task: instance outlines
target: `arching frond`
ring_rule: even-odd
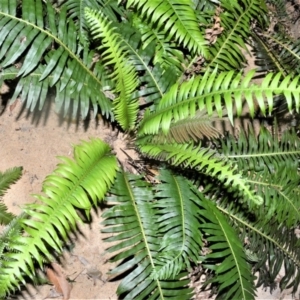
[[[112,1],[94,0],[84,0],[80,1],[76,0],[68,0],[63,3],[62,7],[65,7],[68,12],[68,17],[72,19],[78,28],[79,40],[84,45],[88,45],[89,43],[88,31],[88,27],[86,23],[85,14],[85,7],[89,7],[89,9],[94,10],[100,10],[112,20],[116,21],[117,19],[114,11],[121,11],[117,4],[116,0]]]
[[[246,259],[246,255],[244,251],[242,243],[237,234],[229,224],[225,217],[220,213],[213,203],[209,200],[205,200],[201,203],[205,209],[199,212],[202,214],[203,220],[201,226],[202,231],[207,235],[206,239],[212,252],[206,255],[203,263],[207,268],[215,271],[217,276],[210,281],[219,283],[218,294],[223,296],[224,299],[254,299],[255,294],[253,285],[254,277],[251,273],[251,268]],[[216,264],[216,259],[222,261],[218,264]]]
[[[118,173],[115,184],[111,190],[112,195],[108,199],[109,203],[111,202],[116,205],[103,213],[104,220],[103,223],[107,227],[103,231],[109,233],[115,233],[106,241],[118,243],[108,249],[109,252],[119,252],[111,260],[116,261],[123,260],[119,265],[110,272],[110,275],[115,275],[131,270],[131,271],[122,281],[117,290],[119,296],[123,299],[143,299],[151,294],[152,299],[171,299],[175,297],[180,297],[180,299],[190,299],[191,291],[186,285],[188,281],[179,279],[183,277],[182,272],[173,279],[160,279],[155,276],[151,277],[151,273],[155,270],[155,263],[157,255],[163,250],[158,238],[159,230],[158,216],[154,205],[154,201],[155,196],[149,184],[138,176],[122,173]],[[179,226],[172,225],[181,229],[180,215],[177,217]],[[189,234],[188,230],[183,234]],[[164,226],[160,229],[164,231]]]
[[[116,33],[107,17],[100,12],[97,13],[86,8],[86,17],[91,29],[94,39],[102,38],[102,45],[99,49],[104,49],[103,56],[107,66],[113,66],[112,78],[115,80],[116,84],[115,90],[118,95],[114,102],[114,110],[116,117],[116,119],[125,130],[132,129],[136,121],[138,108],[138,102],[136,99],[132,99],[132,95],[137,87],[138,85],[136,70],[135,69],[128,59],[128,51],[124,46],[118,34]]]
[[[171,144],[157,144],[143,141],[143,142],[139,147],[141,152],[151,158],[160,159],[158,160],[166,161],[175,166],[179,166],[189,168],[194,168],[198,171],[214,178],[218,178],[224,185],[241,193],[245,199],[243,200],[249,199],[256,205],[262,204],[262,198],[258,195],[250,188],[246,178],[244,178],[238,173],[236,171],[235,167],[226,160],[221,158],[213,151],[207,148],[195,147],[191,144],[186,143],[181,145],[175,143]]]
[[[132,27],[128,23],[124,23],[122,29],[120,38],[128,50],[128,58],[131,64],[133,64],[137,72],[139,72],[139,81],[141,86],[139,90],[135,92],[135,97],[142,99],[143,102],[156,104],[162,97],[169,87],[175,83],[178,77],[176,68],[172,66],[167,66],[166,68],[158,63],[154,63],[156,52],[156,48],[153,43],[147,44],[145,48],[141,46],[142,42],[140,34],[136,32],[136,28]]]
[[[163,1],[129,0],[127,3],[127,8],[133,5],[137,7],[142,16],[149,18],[150,23],[155,24],[157,28],[164,30],[168,38],[175,38],[177,42],[187,48],[192,52],[206,56],[207,51],[206,47],[206,43],[203,36],[200,31],[195,12],[194,11],[190,0],[179,1],[173,0]]]
[[[202,239],[199,228],[198,212],[200,208],[199,205],[199,199],[192,191],[191,183],[182,176],[175,176],[166,170],[161,170],[159,179],[161,183],[157,185],[155,195],[156,200],[153,205],[156,211],[158,226],[158,234],[162,237],[158,254],[155,258],[155,269],[152,274],[152,278],[157,279],[174,279],[182,270],[191,269],[190,263],[198,264],[199,257],[199,250],[202,246]]]
[[[197,111],[205,108],[210,116],[213,112],[217,112],[219,117],[223,117],[225,107],[229,119],[233,124],[233,115],[239,116],[241,115],[244,102],[248,103],[249,113],[253,118],[257,105],[265,116],[267,104],[269,112],[272,112],[274,95],[284,94],[290,112],[294,106],[298,112],[299,107],[300,85],[298,85],[300,77],[287,76],[283,79],[280,73],[275,74],[269,73],[265,78],[260,85],[255,84],[250,82],[254,75],[254,71],[249,72],[243,79],[241,74],[236,75],[233,71],[217,74],[216,69],[213,73],[207,72],[202,76],[195,77],[188,81],[181,84],[174,84],[162,99],[154,112],[146,111],[145,116],[140,125],[139,134],[156,134],[161,130],[166,134],[168,133],[172,122],[177,122],[186,118],[195,116]]]
[[[281,279],[279,285],[281,289],[287,289],[292,288],[294,294],[300,285],[300,253],[297,229],[293,230],[288,229],[284,226],[273,219],[266,222],[264,218],[257,218],[251,221],[245,215],[243,211],[238,211],[237,207],[229,206],[225,208],[222,206],[218,206],[218,209],[226,215],[230,217],[232,221],[232,226],[234,226],[242,241],[246,241],[245,250],[246,253],[253,257],[252,262],[254,265],[254,272],[258,272],[258,286],[269,286],[274,284],[276,279],[283,266],[284,270],[284,275]]]
[[[256,213],[259,213],[266,223],[272,219],[276,220],[289,228],[296,226],[300,219],[300,214],[299,210],[300,204],[300,191],[299,187],[300,181],[299,171],[300,141],[296,133],[287,131],[283,135],[279,137],[278,133],[271,134],[269,131],[262,127],[257,138],[251,129],[247,134],[241,132],[237,141],[235,137],[229,136],[224,140],[221,141],[221,152],[230,160],[235,162],[243,175],[249,177],[249,184],[253,190],[257,190],[257,194],[262,195],[265,203],[260,208],[256,209]]]
[[[242,68],[245,61],[244,55],[242,54],[241,49],[246,49],[245,41],[249,38],[252,18],[259,22],[265,14],[266,9],[263,2],[259,0],[244,0],[242,5],[235,1],[225,1],[221,1],[221,7],[224,8],[224,12],[220,14],[219,18],[220,20],[220,25],[223,29],[222,34],[218,36],[215,43],[209,47],[209,60],[206,68],[213,69],[217,67],[222,71],[234,70],[238,71]]]
[[[80,218],[75,208],[79,208],[85,210],[88,216],[92,205],[103,199],[105,194],[110,187],[115,177],[117,166],[116,158],[111,155],[109,146],[97,138],[88,142],[84,142],[74,148],[74,160],[64,157],[59,158],[62,162],[53,173],[46,178],[43,185],[43,191],[45,195],[38,195],[34,196],[43,204],[30,204],[25,207],[26,217],[19,220],[21,228],[27,233],[13,238],[14,251],[3,253],[3,262],[1,267],[2,271],[0,275],[0,294],[2,298],[8,292],[18,287],[21,283],[25,283],[24,276],[26,275],[33,279],[35,273],[34,260],[35,257],[41,267],[43,258],[51,260],[52,256],[51,252],[54,250],[61,254],[62,248],[62,239],[66,239],[68,234]]]

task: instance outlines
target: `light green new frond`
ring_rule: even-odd
[[[141,89],[136,92],[135,96],[143,100],[144,102],[157,104],[164,94],[176,81],[178,76],[176,67],[170,66],[165,67],[157,62],[155,65],[156,48],[153,43],[148,44],[145,48],[141,47],[142,40],[140,34],[136,32],[136,28],[132,27],[128,23],[124,23],[121,31],[122,35],[120,38],[129,51],[129,58],[131,63],[139,73],[139,80],[143,85]]]
[[[45,257],[48,261],[52,259],[51,252],[55,251],[61,253],[63,240],[65,240],[70,230],[74,228],[76,223],[80,218],[76,210],[78,208],[85,210],[88,217],[92,205],[103,199],[106,193],[112,184],[116,175],[117,165],[116,158],[112,156],[108,145],[98,139],[93,139],[88,142],[83,142],[74,148],[74,160],[64,157],[60,158],[61,162],[53,173],[46,178],[43,185],[43,191],[44,195],[38,195],[34,196],[43,204],[33,204],[25,206],[26,218],[20,220],[22,228],[27,234],[19,236],[14,239],[14,251],[4,254],[5,261],[2,267],[2,272],[0,275],[0,294],[2,298],[8,292],[20,286],[20,283],[25,281],[24,276],[26,275],[33,279],[35,272],[34,257],[41,267]]]
[[[160,245],[158,237],[158,218],[155,213],[154,204],[154,195],[152,190],[148,183],[139,176],[122,173],[118,173],[117,178],[114,185],[110,191],[112,196],[108,197],[108,202],[115,205],[103,213],[104,220],[103,223],[107,227],[102,231],[114,234],[105,241],[118,243],[110,247],[107,251],[119,253],[113,256],[112,261],[123,261],[109,273],[112,275],[118,275],[129,270],[132,270],[122,281],[117,290],[118,295],[123,299],[144,299],[151,295],[153,299],[168,299],[174,297],[180,297],[180,299],[189,299],[188,296],[191,291],[186,286],[187,280],[179,280],[179,276],[172,280],[164,280],[154,279],[149,277],[155,268],[155,257],[159,251]]]
[[[198,171],[212,177],[218,178],[223,184],[229,188],[240,192],[245,198],[250,200],[257,205],[262,205],[262,200],[261,196],[257,196],[254,190],[251,189],[246,179],[244,178],[237,172],[235,167],[225,159],[220,158],[215,152],[209,149],[199,147],[195,147],[191,144],[186,143],[181,145],[177,144],[159,144],[143,142],[139,147],[141,152],[149,157],[158,159],[164,161],[166,161],[175,166],[181,166],[187,168],[194,168]]]
[[[223,299],[254,299],[255,295],[253,283],[254,283],[254,278],[251,272],[250,266],[246,260],[246,255],[244,251],[243,246],[236,232],[229,224],[226,218],[220,213],[216,207],[210,200],[202,201],[202,204],[205,210],[200,210],[203,220],[200,226],[206,236],[209,247],[212,252],[205,256],[203,263],[206,267],[215,271],[217,276],[211,280],[218,283],[218,294],[223,296]],[[216,259],[222,262],[218,264],[212,263],[215,259]]]
[[[175,278],[182,270],[191,269],[191,263],[197,264],[199,259],[199,250],[202,246],[201,235],[199,229],[198,210],[199,212],[199,200],[192,191],[190,182],[182,176],[177,176],[172,174],[166,170],[161,170],[159,179],[161,183],[157,185],[155,196],[157,200],[154,204],[156,211],[158,226],[158,232],[162,237],[158,254],[155,258],[155,269],[151,277],[157,279],[162,279]]]
[[[124,130],[132,129],[136,121],[138,109],[138,103],[137,99],[132,99],[132,95],[138,86],[138,81],[135,69],[128,59],[128,51],[122,43],[119,35],[112,26],[112,23],[100,12],[97,13],[86,8],[86,15],[87,21],[91,29],[94,39],[102,38],[102,46],[99,48],[105,51],[102,53],[105,62],[107,66],[113,66],[113,71],[111,76],[116,83],[115,91],[118,95],[114,102],[114,110],[116,118]]]
[[[168,39],[175,39],[177,43],[181,44],[192,52],[205,56],[206,56],[207,50],[206,42],[202,34],[201,34],[196,15],[193,9],[193,5],[192,1],[188,0],[179,1],[175,0],[160,1],[130,0],[127,3],[127,8],[133,5],[137,7],[138,11],[142,16],[146,16],[149,20],[150,23],[155,24],[158,29],[164,30]]]
[[[265,116],[267,105],[270,113],[273,109],[273,97],[280,94],[284,95],[290,112],[295,107],[298,112],[300,105],[299,99],[300,93],[299,76],[294,77],[290,76],[283,77],[280,73],[275,74],[269,73],[264,79],[260,85],[250,83],[254,75],[254,71],[249,72],[243,79],[242,74],[236,74],[232,71],[219,73],[215,69],[214,72],[207,72],[202,76],[198,76],[191,79],[187,82],[173,85],[161,100],[155,111],[151,113],[146,111],[144,118],[140,125],[139,134],[157,134],[161,129],[166,135],[169,131],[172,123],[177,122],[186,118],[195,116],[197,111],[205,109],[210,116],[215,111],[221,119],[226,111],[229,119],[233,124],[233,117],[241,115],[244,103],[247,103],[250,114],[253,118],[257,104],[261,111]]]
[[[96,114],[99,106],[105,116],[113,119],[111,101],[106,98],[102,91],[103,87],[100,79],[95,76],[91,70],[92,56],[85,53],[92,51],[82,48],[77,42],[77,29],[73,21],[67,17],[66,9],[61,9],[59,15],[49,1],[35,0],[22,0],[22,17],[17,16],[21,13],[17,7],[17,1],[3,0],[0,5],[0,57],[2,69],[1,78],[7,79],[6,75],[11,78],[13,74],[6,72],[7,68],[11,70],[13,65],[18,65],[15,75],[20,81],[12,101],[16,99],[22,91],[21,97],[24,102],[37,103],[41,95],[40,107],[42,107],[45,100],[45,94],[51,86],[55,86],[57,93],[56,101],[60,105],[64,104],[65,111],[69,111],[71,100],[77,103],[72,116],[76,117],[80,106],[80,112],[83,118],[87,117],[90,101]],[[26,93],[21,90],[25,87],[31,91]],[[27,105],[33,110],[33,105]],[[86,57],[82,61],[81,56]]]

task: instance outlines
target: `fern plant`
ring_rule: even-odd
[[[186,1],[125,1],[82,0],[49,1],[35,0],[16,1],[0,0],[0,42],[1,80],[15,80],[17,85],[11,101],[20,96],[26,107],[43,109],[48,90],[53,87],[56,91],[55,103],[66,113],[85,118],[91,108],[127,132],[144,165],[142,174],[132,174],[119,167],[108,146],[96,138],[75,147],[75,160],[61,158],[62,162],[43,184],[43,195],[36,196],[40,202],[25,206],[23,215],[12,220],[8,228],[16,228],[7,245],[3,241],[0,281],[0,295],[4,296],[35,276],[35,267],[53,259],[53,252],[59,253],[68,233],[79,219],[77,210],[84,210],[88,217],[91,206],[104,199],[112,206],[103,213],[104,231],[115,234],[106,241],[114,241],[115,245],[108,248],[113,261],[120,262],[111,275],[126,273],[117,291],[121,299],[190,299],[196,295],[190,284],[189,273],[198,265],[209,275],[204,286],[211,285],[221,299],[254,299],[256,290],[254,273],[258,274],[257,285],[272,286],[281,268],[285,268],[285,275],[280,282],[280,289],[292,287],[295,294],[300,281],[299,242],[295,234],[299,221],[299,140],[296,130],[290,129],[281,134],[280,121],[270,129],[261,125],[258,135],[252,126],[241,128],[238,136],[226,132],[217,125],[218,121],[227,122],[233,126],[238,118],[272,117],[278,109],[278,98],[283,103],[286,114],[298,112],[300,105],[298,44],[283,32],[268,34],[268,3],[256,0]],[[259,68],[243,74],[249,44],[253,46]],[[159,175],[153,180],[149,180],[148,169],[153,167],[153,161]],[[278,20],[282,15],[282,1],[271,1],[278,9]],[[260,84],[253,80],[261,76]]]

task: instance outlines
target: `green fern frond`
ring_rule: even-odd
[[[298,174],[298,159],[300,155],[300,140],[295,131],[291,130],[286,131],[282,134],[280,136],[276,127],[272,133],[262,125],[258,135],[255,134],[253,128],[251,127],[246,131],[241,130],[239,134],[238,140],[232,135],[227,136],[226,141],[221,140],[221,148],[220,152],[228,158],[236,163],[241,171],[245,169],[245,172],[253,170],[258,173],[268,170],[269,173],[273,174],[278,173],[284,166],[288,171],[288,175],[290,179],[294,179]]]
[[[91,201],[95,204],[102,199],[114,180],[117,168],[117,163],[116,158],[111,155],[109,146],[97,138],[88,142],[84,142],[74,148],[74,160],[64,157],[60,157],[61,163],[53,173],[46,178],[43,185],[43,191],[45,195],[34,195],[43,204],[33,204],[25,206],[24,210],[29,218],[20,219],[21,227],[26,233],[26,235],[14,238],[14,252],[4,253],[3,255],[5,260],[2,266],[2,272],[0,275],[0,294],[2,298],[8,292],[20,286],[20,283],[25,283],[24,274],[32,278],[35,276],[34,257],[41,267],[44,258],[49,261],[52,259],[51,250],[61,254],[62,248],[62,239],[66,239],[68,234],[80,218],[76,210],[78,208],[86,211],[87,217],[92,206]]]
[[[190,299],[191,290],[187,286],[187,280],[178,280],[183,277],[182,272],[173,279],[165,280],[151,278],[151,274],[155,269],[155,258],[160,250],[160,245],[158,237],[158,217],[155,212],[154,203],[154,195],[150,185],[139,176],[123,173],[119,173],[113,187],[110,191],[113,195],[108,198],[108,203],[114,203],[113,207],[103,213],[103,224],[107,226],[103,231],[107,233],[112,233],[115,235],[105,240],[109,242],[119,242],[107,250],[109,252],[119,252],[110,260],[115,261],[123,260],[119,265],[110,272],[111,275],[116,275],[130,270],[131,271],[122,281],[117,290],[118,295],[124,299],[144,299],[150,295],[154,299],[171,299],[175,297],[180,297],[180,299]]]
[[[89,52],[87,48],[83,50],[77,43],[77,32],[73,21],[68,19],[66,9],[62,9],[58,15],[49,1],[45,4],[43,0],[22,0],[22,18],[18,17],[18,1],[2,0],[0,6],[0,58],[3,71],[7,68],[22,61],[22,66],[16,71],[15,76],[23,79],[17,87],[13,100],[15,100],[22,90],[28,85],[34,92],[22,93],[22,100],[37,103],[36,97],[43,96],[39,103],[42,108],[45,98],[45,91],[52,86],[56,87],[57,95],[56,100],[60,105],[64,104],[67,112],[70,106],[71,98],[76,103],[75,107],[80,108],[80,112],[83,118],[88,114],[90,101],[96,114],[99,106],[106,117],[113,118],[111,101],[106,98],[102,91],[103,87],[100,79],[96,77],[90,69],[93,58],[93,52]],[[78,110],[74,110],[73,116],[77,115]],[[2,79],[6,79],[3,72],[1,74]],[[33,105],[28,105],[33,109]],[[8,77],[12,76],[9,72]]]
[[[202,214],[203,220],[200,226],[203,231],[207,236],[206,239],[212,252],[205,256],[203,263],[206,267],[215,271],[217,276],[210,281],[219,283],[218,294],[224,295],[224,299],[254,299],[255,294],[254,289],[254,278],[251,273],[251,269],[246,260],[246,256],[242,244],[233,228],[229,225],[226,219],[218,210],[214,204],[211,201],[207,200],[202,202],[202,206],[206,209],[199,212]],[[216,259],[221,261],[221,263],[217,264],[215,262]]]
[[[174,279],[183,269],[191,270],[191,262],[197,264],[199,257],[199,250],[202,246],[201,235],[199,229],[198,210],[199,212],[199,199],[192,191],[190,182],[181,176],[175,176],[166,170],[161,170],[159,179],[162,182],[156,186],[155,198],[158,200],[153,204],[156,211],[158,226],[158,233],[161,237],[159,253],[155,258],[155,269],[150,278],[159,279]]]
[[[8,208],[4,203],[0,203],[0,224],[2,225],[6,225],[15,217],[12,213],[8,212]]]
[[[4,172],[0,172],[0,197],[2,197],[8,189],[9,188],[11,184],[15,183],[21,177],[22,173],[22,167],[15,167],[13,168],[8,169]],[[12,221],[15,216],[12,213],[8,212],[8,208],[7,207],[4,203],[0,203],[0,224],[3,225],[7,225]],[[0,249],[6,245],[0,242]]]
[[[234,70],[238,71],[242,68],[245,61],[244,55],[242,54],[241,49],[246,49],[245,42],[249,38],[251,25],[250,26],[252,20],[260,21],[263,15],[266,15],[266,9],[264,1],[256,0],[251,0],[243,1],[242,5],[236,1],[221,1],[221,6],[224,12],[220,14],[221,27],[224,29],[221,35],[217,39],[215,43],[208,48],[209,52],[209,59],[206,68],[211,69],[219,68],[219,70],[224,71]]]
[[[271,10],[274,14],[276,19],[282,19],[288,17],[289,17],[289,13],[288,15],[286,8],[286,2],[285,4],[284,0],[268,0],[267,3],[272,5]]]
[[[141,39],[143,50],[153,44],[155,50],[153,60],[153,65],[159,64],[163,69],[167,69],[171,66],[176,68],[179,73],[183,73],[184,56],[181,50],[179,50],[176,44],[172,41],[170,37],[166,38],[164,30],[160,30],[156,26],[152,25],[141,18],[135,13],[132,17],[132,21],[136,31],[138,31],[141,35]]]
[[[213,1],[199,0],[194,0],[193,3],[193,7],[196,12],[197,14],[198,12],[198,18],[200,14],[203,15],[203,12],[208,13],[214,10],[217,4],[219,3]]]
[[[157,28],[165,31],[168,39],[174,39],[192,52],[205,56],[206,56],[207,50],[206,42],[200,31],[195,12],[194,13],[192,1],[188,0],[180,1],[172,0],[164,1],[128,0],[126,7],[128,8],[133,5],[137,7],[139,13],[143,16],[149,18],[150,23],[155,24]]]
[[[263,217],[251,221],[245,217],[245,212],[232,207],[228,207],[218,206],[218,209],[223,213],[231,218],[232,222],[231,224],[236,228],[236,232],[239,234],[242,241],[248,240],[244,249],[251,253],[259,253],[258,260],[254,265],[254,272],[259,272],[259,276],[257,285],[269,286],[275,283],[276,278],[281,270],[284,266],[284,275],[279,284],[281,289],[286,289],[293,288],[293,293],[295,293],[299,286],[300,282],[300,257],[299,240],[294,231],[287,228],[273,219],[266,222]]]
[[[256,190],[257,194],[262,196],[264,200],[264,205],[257,209],[256,213],[260,212],[260,214],[266,222],[272,218],[290,228],[297,225],[300,219],[300,214],[299,210],[300,204],[300,191],[298,187],[300,182],[299,170],[300,140],[296,133],[292,131],[286,131],[283,135],[279,137],[277,130],[272,135],[266,128],[262,127],[258,136],[256,136],[250,127],[247,134],[242,131],[239,136],[238,141],[232,136],[228,136],[225,141],[221,139],[221,148],[220,152],[237,165],[238,169],[243,175],[248,177],[249,184],[253,190]]]
[[[106,49],[102,54],[107,66],[113,65],[113,72],[111,76],[116,82],[115,92],[119,95],[114,101],[114,110],[116,117],[116,119],[125,130],[132,129],[136,121],[138,109],[138,103],[136,99],[132,99],[132,95],[138,85],[137,75],[134,67],[128,59],[128,51],[122,43],[120,37],[112,26],[112,22],[109,21],[107,17],[100,12],[97,13],[87,8],[85,9],[87,21],[91,29],[94,39],[102,38],[102,46],[98,49]]]
[[[206,109],[209,115],[216,111],[220,118],[224,115],[224,106],[228,117],[233,125],[233,115],[241,116],[244,102],[248,103],[249,112],[252,117],[254,116],[256,103],[264,115],[266,114],[266,108],[267,104],[270,113],[273,108],[273,97],[280,94],[284,94],[290,112],[294,106],[299,111],[300,84],[298,85],[300,77],[287,76],[283,79],[280,73],[275,74],[269,73],[264,79],[260,85],[250,83],[254,75],[254,71],[249,72],[243,79],[241,74],[236,74],[232,71],[218,74],[216,69],[213,73],[207,72],[202,76],[198,76],[193,78],[187,82],[173,85],[168,92],[164,95],[156,109],[153,113],[146,111],[144,118],[140,125],[139,134],[157,134],[160,129],[166,134],[169,132],[171,124],[196,115],[196,111]]]
[[[261,205],[263,200],[261,196],[257,196],[255,192],[250,187],[246,179],[236,172],[236,167],[235,167],[225,159],[221,157],[213,151],[209,149],[199,147],[195,147],[191,144],[186,143],[181,145],[177,144],[159,144],[143,142],[139,147],[140,151],[146,156],[164,161],[166,161],[175,166],[180,166],[186,168],[194,168],[198,171],[212,177],[218,178],[224,185],[241,193],[245,199],[249,199],[256,205]]]
[[[82,44],[87,46],[89,44],[88,27],[86,23],[84,10],[86,6],[87,7],[92,10],[97,10],[101,9],[101,11],[111,19],[117,21],[116,14],[115,16],[114,10],[121,14],[121,10],[116,1],[91,0],[84,0],[80,1],[76,0],[68,0],[63,3],[62,7],[65,7],[68,12],[68,17],[73,20],[75,24],[78,28],[79,39]]]
[[[129,52],[129,57],[130,63],[134,65],[135,69],[139,72],[139,80],[142,85],[139,91],[135,92],[135,97],[143,100],[144,102],[149,103],[153,102],[155,104],[161,99],[170,86],[174,84],[178,77],[177,70],[172,65],[165,68],[158,63],[154,64],[153,60],[155,60],[156,50],[155,46],[152,42],[145,47],[140,46],[142,42],[140,34],[136,32],[136,28],[132,27],[128,23],[124,23],[121,31],[122,35],[120,38],[126,46]]]
[[[256,34],[256,41],[260,41],[260,45],[264,45],[267,50],[259,52],[262,56],[263,60],[257,61],[262,63],[258,64],[263,67],[265,63],[266,64],[276,66],[277,70],[284,74],[297,75],[300,73],[300,43],[298,40],[294,41],[280,34],[272,35],[264,33]]]
[[[138,92],[138,96],[145,100],[148,104],[149,103],[153,102],[156,106],[159,102],[163,96],[173,84],[175,84],[176,80],[178,76],[175,68],[171,67],[164,70],[158,63],[154,67],[149,70],[151,72],[146,72],[144,76],[140,79],[147,84]]]
[[[279,56],[277,52],[272,49],[271,45],[269,45],[268,40],[264,38],[262,34],[259,34],[255,32],[252,34],[253,38],[253,42],[255,57],[255,65],[258,66],[257,72],[263,74],[267,72],[272,72],[270,71],[276,72],[278,71],[285,75],[287,74],[285,67],[282,65],[282,61]]]

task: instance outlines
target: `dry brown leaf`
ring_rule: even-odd
[[[67,280],[63,273],[63,271],[60,265],[56,263],[52,263],[51,266],[53,268],[47,268],[46,270],[46,274],[50,282],[54,285],[57,292],[63,295],[63,300],[68,300],[70,297],[70,295],[72,287],[70,283]]]
[[[207,28],[205,31],[205,39],[209,41],[210,44],[214,44],[216,41],[218,36],[221,35],[224,29],[221,25],[221,20],[219,16],[221,12],[221,8],[217,8],[214,18],[214,23],[212,28]]]

